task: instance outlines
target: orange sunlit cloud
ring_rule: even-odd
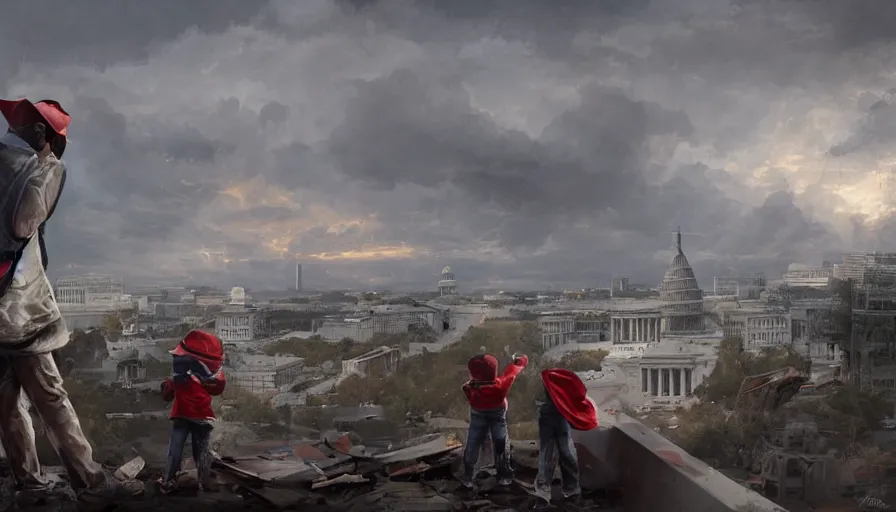
[[[359,250],[352,250],[337,252],[325,252],[313,254],[302,255],[304,258],[321,261],[358,260],[363,261],[397,259],[407,259],[419,256],[424,252],[409,246],[378,246],[376,247],[366,247]]]

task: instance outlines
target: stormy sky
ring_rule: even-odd
[[[39,0],[6,9],[0,23],[0,89],[4,96],[58,99],[73,115],[68,153],[69,182],[47,231],[52,275],[98,272],[122,275],[129,283],[190,282],[277,289],[291,286],[295,262],[303,262],[307,287],[432,288],[443,265],[452,265],[463,287],[605,286],[614,273],[651,285],[658,282],[672,255],[673,230],[682,227],[685,249],[705,289],[714,275],[763,271],[774,277],[792,262],[817,264],[846,250],[896,250],[895,184],[891,178],[896,159],[896,2],[884,0],[818,1],[726,0],[301,0],[78,0]]]

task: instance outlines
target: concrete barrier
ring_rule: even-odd
[[[579,454],[582,486],[588,488],[620,488],[624,499],[622,509],[628,512],[722,512],[726,511],[747,512],[788,512],[784,508],[735,482],[686,452],[639,421],[620,413],[611,419],[600,416],[606,426],[587,432],[574,432],[574,438]]]

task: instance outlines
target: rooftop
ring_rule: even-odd
[[[358,435],[360,431],[349,433],[330,431],[312,433],[304,440],[261,440],[254,436],[241,435],[214,452],[215,493],[196,494],[196,471],[188,458],[179,481],[181,492],[166,496],[158,494],[153,483],[162,468],[139,457],[119,468],[120,474],[133,475],[147,483],[144,495],[118,504],[118,511],[159,509],[194,510],[198,507],[237,509],[378,511],[395,510],[443,511],[466,510],[529,510],[540,501],[533,494],[532,484],[537,466],[537,441],[513,441],[516,478],[508,490],[496,487],[493,466],[484,460],[476,477],[477,493],[464,490],[453,473],[462,452],[462,444],[449,434],[430,434],[382,445]],[[650,512],[661,510],[670,512],[719,511],[785,512],[784,509],[730,479],[685,452],[637,420],[613,411],[600,411],[602,427],[588,432],[575,431],[574,438],[579,455],[583,496],[577,503],[567,503],[561,508],[578,512],[592,510]],[[46,468],[55,477],[63,468]],[[563,500],[558,488],[554,499]]]

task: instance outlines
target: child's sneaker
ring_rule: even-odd
[[[174,482],[165,482],[161,476],[157,481],[159,488],[159,492],[164,495],[170,494],[174,491],[176,486]]]

